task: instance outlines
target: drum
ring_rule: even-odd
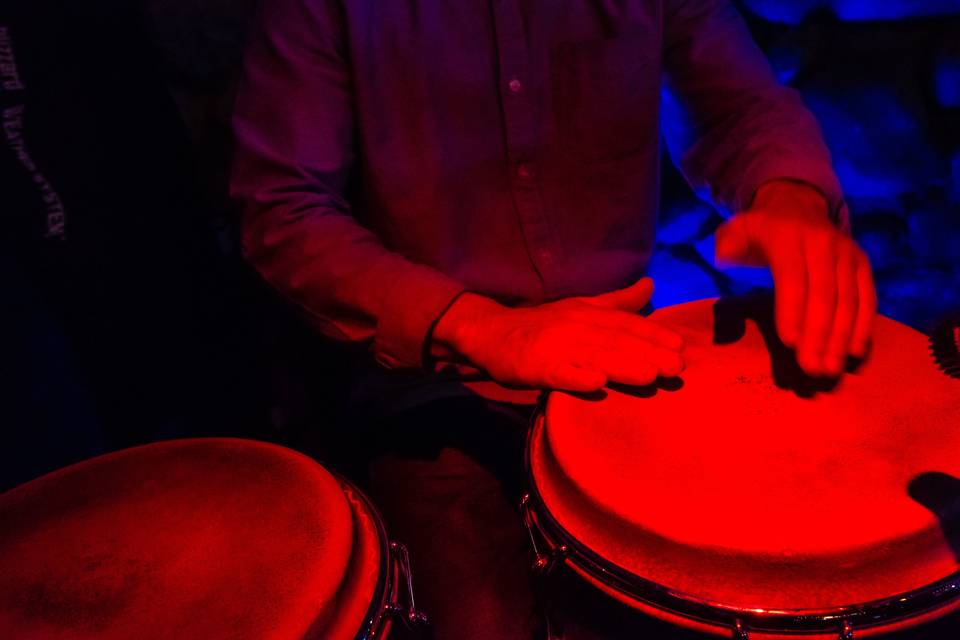
[[[878,318],[872,353],[837,381],[807,378],[776,336],[770,299],[703,300],[659,310],[652,318],[685,336],[687,368],[680,377],[637,388],[618,387],[586,396],[551,393],[536,414],[526,449],[530,490],[523,503],[539,570],[561,561],[608,594],[640,610],[685,627],[735,638],[852,638],[890,632],[940,616],[959,606],[960,574],[960,382],[944,373],[931,356],[927,337],[886,317]]]
[[[307,638],[346,639],[384,637],[395,614],[422,623],[414,605],[407,554],[401,545],[389,542],[378,514],[360,491],[307,457],[283,447],[249,440],[214,438],[166,441],[108,454],[54,472],[0,495],[0,637],[5,639],[86,638],[101,640],[140,638],[290,640]],[[401,603],[400,589],[406,590],[406,604]]]

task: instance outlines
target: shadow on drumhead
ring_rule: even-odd
[[[948,474],[940,472],[924,472],[916,476],[908,483],[907,490],[909,496],[934,514],[938,519],[945,538],[957,560],[960,561],[960,480]]]
[[[794,351],[783,343],[777,334],[774,313],[774,303],[772,295],[765,293],[721,298],[714,305],[714,344],[722,345],[735,343],[744,337],[746,330],[746,321],[751,320],[755,322],[762,336],[769,355],[774,383],[779,388],[790,391],[802,398],[811,398],[817,393],[834,391],[840,379],[825,377],[814,377],[805,373],[798,364]],[[862,360],[850,357],[847,362],[846,373],[854,373],[861,366]]]
[[[632,385],[611,381],[606,384],[606,388],[591,392],[580,393],[576,392],[565,392],[571,395],[592,402],[604,400],[608,395],[607,389],[638,398],[651,398],[661,391],[673,392],[682,389],[684,385],[683,379],[679,377],[668,377],[666,378],[658,378],[653,382],[647,385]]]

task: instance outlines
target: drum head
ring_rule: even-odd
[[[300,639],[321,628],[336,614],[337,594],[344,582],[355,538],[350,505],[338,481],[310,458],[283,448],[259,442],[227,439],[200,439],[158,443],[100,457],[45,476],[0,495],[0,637],[40,639],[200,638]]]
[[[745,609],[825,610],[894,596],[939,581],[960,569],[960,479],[960,383],[941,372],[929,354],[926,336],[887,318],[878,318],[872,356],[832,389],[803,375],[775,335],[769,303],[708,300],[662,309],[653,318],[685,336],[687,367],[680,379],[641,389],[608,390],[603,398],[552,394],[547,404],[545,426],[531,444],[531,471],[543,504],[568,533],[611,564],[666,587],[709,602]]]

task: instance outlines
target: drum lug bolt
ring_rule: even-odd
[[[534,559],[533,568],[537,573],[546,573],[551,565],[551,560],[549,557],[542,554],[537,554]]]
[[[546,536],[538,525],[537,518],[531,505],[531,498],[529,493],[523,496],[521,500],[521,509],[525,526],[526,526],[534,558],[531,569],[538,575],[544,575],[550,573],[557,561],[565,556],[568,550],[567,545],[554,545]]]
[[[749,640],[749,633],[746,627],[742,621],[738,619],[734,621],[732,636],[733,640]]]
[[[402,604],[398,601],[388,603],[386,608],[387,612],[403,620],[408,627],[414,629],[423,628],[429,625],[429,619],[417,608],[413,585],[413,577],[409,557],[409,553],[404,544],[392,540],[389,544],[390,553],[402,588],[405,588],[406,603]]]
[[[854,633],[852,625],[849,620],[843,620],[838,638],[838,640],[854,640]]]

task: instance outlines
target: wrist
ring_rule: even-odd
[[[812,217],[820,217],[825,220],[829,220],[829,203],[821,191],[812,185],[802,182],[784,179],[765,182],[757,191],[751,208],[786,210],[796,214],[800,214]]]
[[[493,318],[509,309],[491,299],[474,293],[465,293],[445,312],[438,321],[433,332],[431,350],[441,358],[445,354],[455,354],[468,358],[475,351],[475,346],[486,333]]]

